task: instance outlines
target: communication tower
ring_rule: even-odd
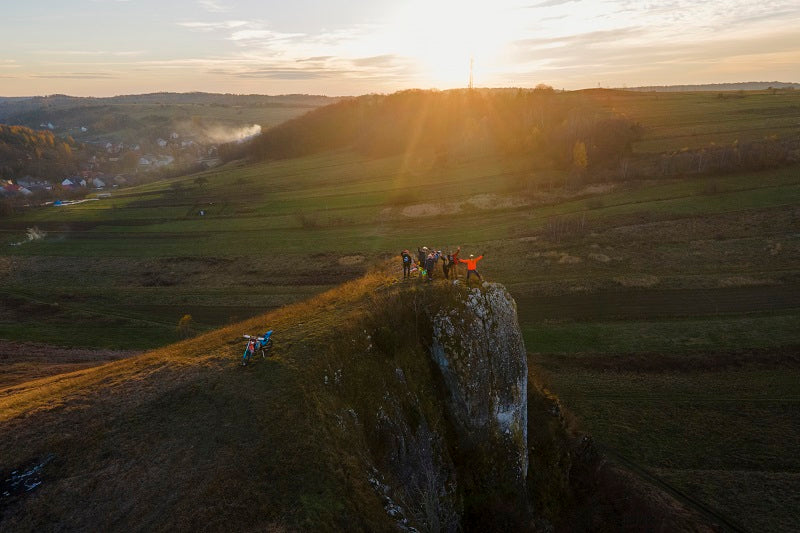
[[[470,57],[470,64],[469,83],[468,88],[473,90],[473,75],[474,61],[474,57]]]

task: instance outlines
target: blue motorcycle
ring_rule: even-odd
[[[242,359],[241,365],[245,367],[254,356],[259,351],[263,359],[270,357],[273,344],[271,338],[274,330],[269,330],[262,336],[253,335],[253,336],[245,334],[243,337],[248,340]]]

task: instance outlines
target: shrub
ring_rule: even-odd
[[[588,223],[584,214],[579,216],[556,216],[549,218],[544,228],[543,236],[548,240],[552,242],[557,243],[567,239],[580,237],[586,234],[588,230]]]
[[[185,338],[190,336],[191,330],[192,317],[190,314],[186,314],[181,317],[178,323],[177,330],[180,335]]]
[[[312,229],[320,227],[320,222],[319,217],[317,213],[306,213],[301,211],[295,214],[295,218],[302,228],[307,229]]]

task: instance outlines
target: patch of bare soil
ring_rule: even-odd
[[[403,216],[410,218],[428,217],[432,216],[450,214],[455,214],[461,212],[461,205],[458,203],[454,203],[444,203],[440,204],[428,203],[411,205],[403,208],[401,212]]]
[[[11,258],[5,257],[0,257],[0,276],[5,276],[9,275],[12,270],[14,266]]]
[[[0,390],[15,385],[31,380],[97,366],[104,363],[137,355],[139,351],[103,350],[59,347],[39,343],[19,342],[0,340]]]
[[[618,283],[624,287],[650,288],[658,284],[660,280],[657,276],[646,274],[644,275],[629,275],[612,278]]]
[[[722,287],[740,287],[751,286],[774,285],[780,283],[772,279],[755,278],[747,276],[732,276],[734,277],[729,277],[719,280],[719,285]]]
[[[343,256],[338,259],[338,263],[343,266],[349,266],[361,264],[367,259],[362,255],[352,255],[350,256]]]

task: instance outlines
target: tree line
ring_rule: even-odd
[[[547,86],[534,89],[492,89],[435,91],[409,90],[387,95],[368,95],[348,99],[320,108],[268,130],[245,147],[226,147],[222,157],[231,158],[245,155],[264,160],[296,157],[328,150],[348,148],[369,156],[411,155],[441,164],[483,155],[530,155],[532,168],[569,169],[573,168],[576,145],[580,144],[585,152],[585,170],[618,165],[621,159],[630,153],[632,144],[643,134],[641,125],[607,110],[580,94],[556,92]]]
[[[61,138],[46,130],[34,130],[24,126],[12,126],[0,124],[0,177],[8,179],[18,179],[27,175],[40,176],[64,176],[78,171],[84,154],[83,146],[70,137]]]

